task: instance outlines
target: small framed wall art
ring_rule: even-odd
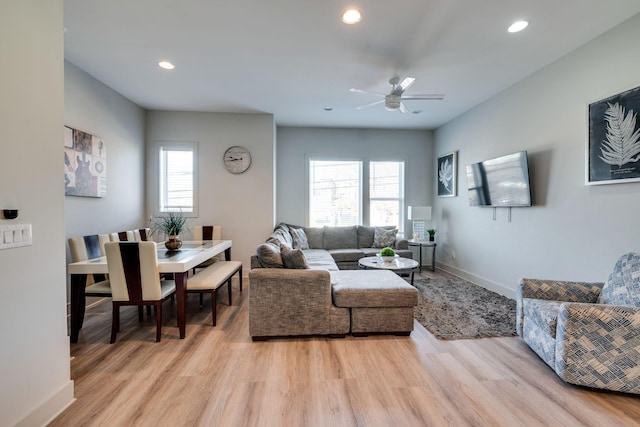
[[[457,194],[457,151],[438,157],[437,162],[437,195],[440,197],[455,197]]]
[[[635,88],[589,104],[588,109],[589,132],[586,159],[586,185],[610,184],[640,181],[640,124],[637,120],[637,115],[640,110],[640,87]]]
[[[107,181],[106,145],[103,139],[85,132],[65,126],[64,131],[65,195],[70,196],[101,197],[106,196]]]

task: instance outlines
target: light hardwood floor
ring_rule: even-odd
[[[228,307],[226,291],[219,295],[217,327],[212,327],[210,305],[206,296],[203,310],[198,308],[198,295],[189,296],[186,339],[180,341],[172,304],[166,302],[162,342],[155,343],[155,325],[152,317],[138,324],[136,308],[122,309],[121,330],[114,345],[109,344],[111,317],[110,299],[88,309],[78,344],[71,345],[71,375],[75,383],[76,401],[49,425],[54,426],[386,426],[625,426],[640,425],[640,400],[635,396],[595,391],[564,384],[518,337],[449,341],[438,341],[417,322],[410,337],[380,336],[338,339],[323,338],[281,339],[253,343],[248,334],[248,284],[241,295],[234,281],[234,306]],[[442,273],[422,272],[425,277]]]

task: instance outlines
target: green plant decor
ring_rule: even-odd
[[[157,218],[154,224],[152,233],[161,232],[168,236],[173,236],[180,235],[184,229],[186,224],[187,219],[182,212],[169,212],[168,214]]]
[[[429,235],[429,236],[433,237],[436,233],[436,230],[434,229],[428,229],[427,232]]]
[[[395,256],[395,250],[390,247],[383,247],[380,252],[380,256],[391,256],[391,257]]]

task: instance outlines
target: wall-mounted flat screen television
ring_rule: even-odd
[[[473,164],[466,166],[469,200],[470,206],[515,207],[527,207],[532,205],[531,191],[529,177],[527,151],[519,152]]]

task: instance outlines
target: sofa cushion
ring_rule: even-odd
[[[267,240],[267,243],[272,243],[279,246],[282,245],[286,246],[289,248],[293,248],[293,241],[290,234],[288,230],[284,228],[279,226],[279,227],[275,229],[273,233],[271,234]]]
[[[336,263],[329,253],[325,250],[321,249],[310,249],[303,251],[310,269],[317,270],[339,271],[338,267]]]
[[[309,269],[309,266],[306,260],[306,257],[301,249],[291,249],[283,245],[281,248],[281,254],[284,267],[290,269]]]
[[[273,243],[263,243],[258,246],[256,250],[259,263],[265,268],[283,268],[283,260],[281,256],[280,246]]]
[[[334,304],[339,307],[410,307],[418,304],[418,290],[394,273],[387,270],[343,270],[331,273],[331,281]]]
[[[309,249],[309,245],[305,231],[301,228],[294,228],[290,227],[289,229],[292,239],[294,249],[303,249],[301,250]]]
[[[395,246],[396,237],[398,230],[394,229],[389,230],[381,227],[375,227],[374,239],[372,247],[376,248],[393,247]]]
[[[332,256],[336,263],[343,262],[350,262],[357,261],[361,258],[365,256],[361,250],[357,249],[333,249],[328,251],[331,256]]]
[[[323,244],[324,228],[320,227],[304,227],[305,234],[306,234],[309,246],[309,249],[322,249],[324,248]]]
[[[532,322],[545,332],[549,334],[552,338],[556,338],[557,321],[559,309],[562,302],[560,301],[547,300],[524,298],[523,301],[522,306],[525,322]]]
[[[375,232],[376,227],[370,226],[366,226],[360,225],[357,230],[358,240],[358,248],[369,248],[373,247],[374,238]],[[390,230],[397,228],[394,226],[384,226],[379,228]]]
[[[358,248],[369,248],[373,246],[374,237],[375,231],[375,227],[365,226],[358,226],[357,234],[358,240]]]
[[[342,249],[357,248],[357,226],[348,226],[346,227],[325,227],[324,229],[323,248],[328,250],[333,249]]]
[[[598,299],[598,304],[606,304],[626,306],[640,307],[640,254],[634,253],[627,253],[618,259],[613,271],[609,276],[607,281],[604,285]]]

